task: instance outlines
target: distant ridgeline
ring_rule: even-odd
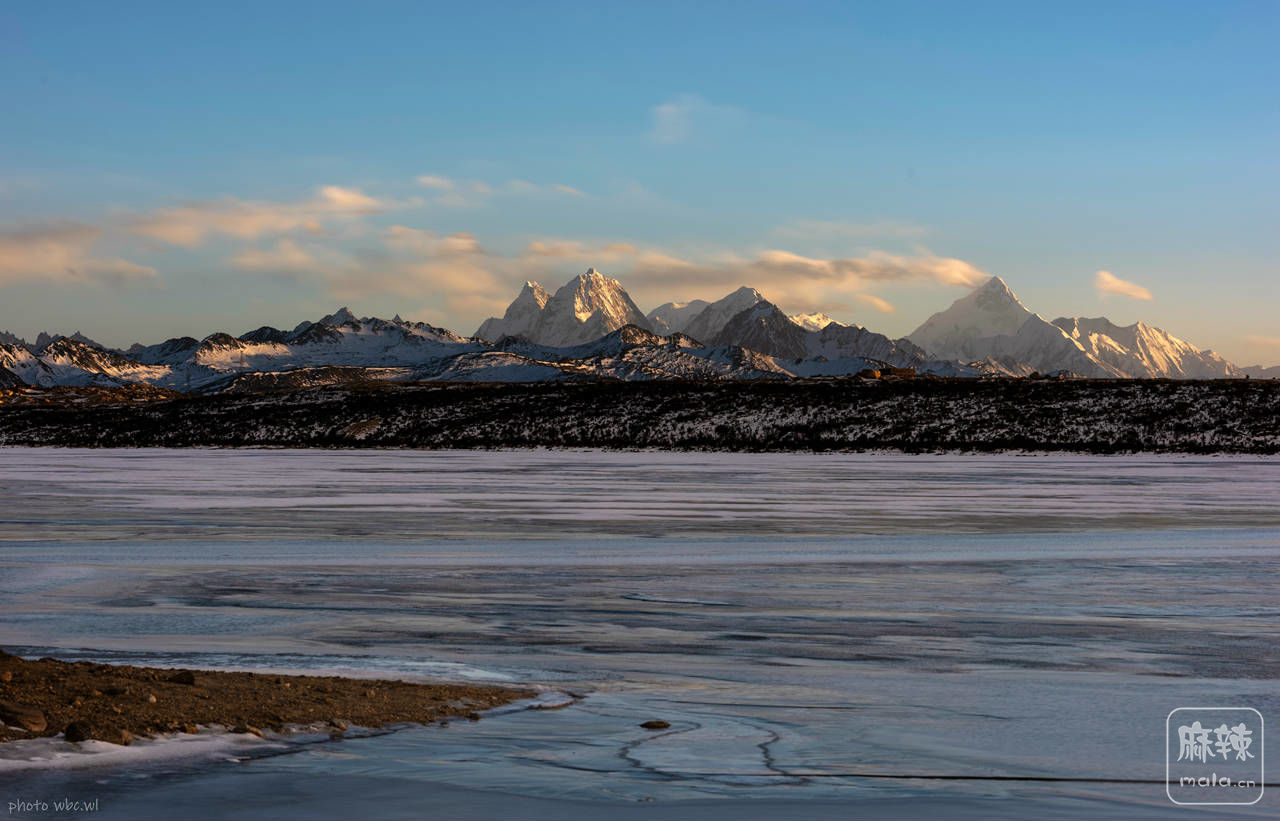
[[[420,322],[357,317],[346,308],[288,331],[265,327],[236,336],[220,333],[111,350],[78,333],[65,337],[41,333],[35,344],[0,331],[0,387],[113,386],[141,384],[188,393],[209,393],[386,381],[505,382],[807,379],[910,369],[914,374],[966,378],[1043,375],[1056,377],[1206,379],[1280,376],[1280,368],[1240,367],[1143,322],[1121,328],[1104,318],[1060,318],[1050,322],[1027,309],[998,277],[994,277],[904,338],[893,339],[858,325],[838,323],[821,314],[787,315],[756,290],[745,286],[715,302],[667,303],[644,315],[618,281],[591,269],[550,294],[537,283],[528,282],[501,318],[489,318],[471,338]]]
[[[905,451],[1025,451],[1221,453],[1280,454],[1280,380],[1077,380],[902,378],[880,379],[678,381],[585,381],[467,384],[360,382],[347,385],[268,392],[185,395],[150,386],[0,390],[0,444],[97,447],[206,446],[446,448],[575,447],[785,451],[889,449]]]

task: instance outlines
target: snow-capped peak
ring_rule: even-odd
[[[1191,344],[1159,328],[1148,325],[1140,321],[1128,326],[1119,326],[1105,318],[1062,317],[1052,323],[1063,330],[1093,357],[1124,375],[1138,377],[1193,378],[1215,378],[1239,376],[1242,372],[1210,349],[1202,351]]]
[[[591,268],[572,279],[550,296],[537,282],[527,282],[501,319],[491,318],[485,321],[476,332],[477,337],[492,341],[508,336],[521,336],[540,345],[559,347],[576,345],[597,339],[628,324],[651,331],[650,324],[618,281]]]
[[[810,331],[820,331],[828,325],[836,321],[824,313],[819,313],[797,314],[789,316],[791,321]]]
[[[757,290],[748,286],[743,286],[708,306],[690,321],[683,332],[692,337],[701,341],[708,341],[717,336],[729,321],[742,312],[765,300],[764,296]]]
[[[654,309],[647,316],[655,331],[665,334],[670,333],[682,332],[693,319],[711,303],[704,300],[695,299],[685,302],[668,302]]]
[[[335,312],[320,319],[316,324],[336,326],[340,326],[350,322],[356,322],[357,318],[345,305]]]
[[[589,329],[592,336],[582,337],[588,326],[599,326],[605,334],[629,323],[647,329],[648,323],[618,280],[603,275],[593,267],[560,288],[544,306],[542,324],[546,333],[561,339],[573,339],[559,344],[577,344],[599,336],[595,327]],[[568,322],[571,316],[583,328],[575,328]]]
[[[968,340],[1015,334],[1035,314],[1025,307],[1000,277],[994,276],[985,283],[954,302],[949,308],[932,316],[907,337],[913,342],[941,357],[955,356]]]

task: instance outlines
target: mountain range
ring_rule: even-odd
[[[219,332],[202,338],[182,337],[113,351],[76,332],[68,337],[42,332],[34,343],[0,331],[0,387],[143,383],[185,391],[237,391],[390,380],[498,382],[580,379],[781,379],[846,375],[887,368],[911,368],[917,373],[960,377],[1054,375],[1105,378],[1209,378],[1276,375],[1276,369],[1240,369],[1219,356],[1142,322],[1120,327],[1104,318],[1059,318],[1050,322],[1024,306],[1001,278],[995,276],[929,319],[907,337],[896,339],[819,314],[788,315],[755,289],[744,286],[715,301],[669,302],[644,315],[620,282],[592,268],[551,293],[536,282],[527,282],[502,316],[487,319],[470,338],[421,322],[355,316],[347,307],[287,330],[266,326],[235,336]]]

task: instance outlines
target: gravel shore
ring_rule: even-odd
[[[176,732],[199,733],[204,726],[219,725],[237,732],[259,734],[266,729],[281,731],[289,725],[327,724],[336,735],[352,725],[374,727],[403,723],[426,724],[451,718],[478,719],[481,711],[534,695],[530,690],[463,684],[428,684],[389,680],[367,680],[328,676],[307,676],[154,668],[60,661],[52,658],[28,660],[0,651],[0,742],[64,734],[69,741],[94,739],[128,745],[134,737]]]

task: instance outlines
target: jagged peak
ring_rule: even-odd
[[[621,283],[617,280],[603,273],[593,267],[568,282],[565,287],[587,288],[610,287],[622,288]]]
[[[321,324],[337,326],[357,321],[357,317],[351,312],[347,306],[343,306],[333,313],[320,319],[317,324]]]

